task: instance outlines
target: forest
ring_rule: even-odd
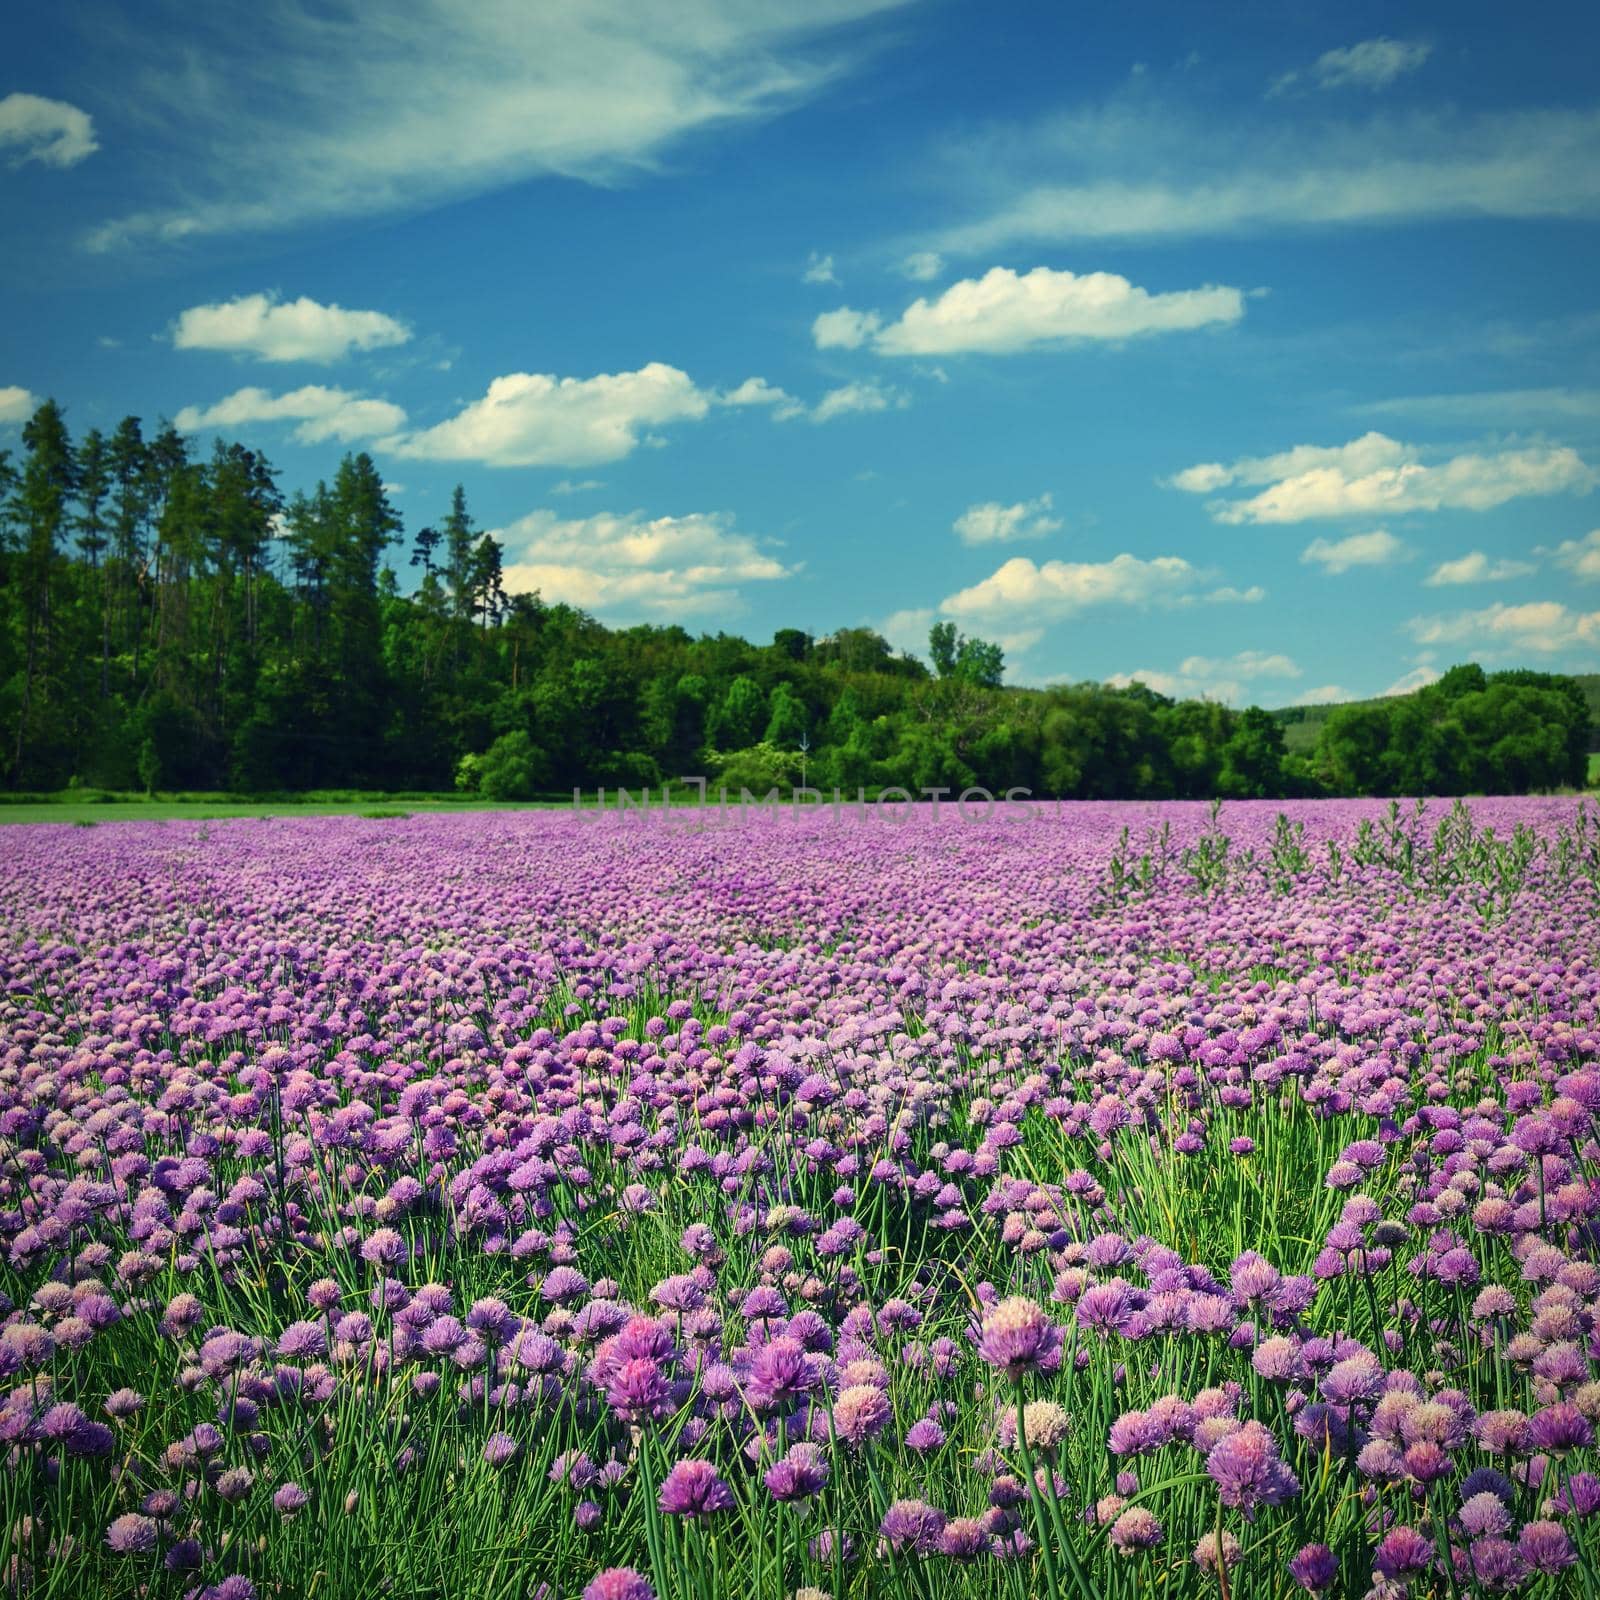
[[[783,627],[766,644],[666,624],[611,628],[572,606],[505,590],[501,544],[476,526],[459,486],[445,518],[407,534],[370,455],[349,453],[314,491],[285,494],[262,454],[224,439],[201,452],[169,423],[147,432],[137,416],[74,440],[59,406],[46,400],[22,428],[20,451],[0,451],[0,779],[6,790],[221,790],[250,795],[335,787],[391,791],[475,790],[502,800],[702,776],[736,790],[806,785],[826,791],[985,787],[1077,798],[1182,798],[1526,792],[1582,785],[1596,730],[1581,684],[1565,675],[1460,665],[1414,694],[1339,707],[1319,717],[1311,746],[1292,750],[1284,737],[1296,716],[1084,682],[1032,689],[1004,685],[1001,648],[936,623],[924,663],[862,626],[820,635]]]

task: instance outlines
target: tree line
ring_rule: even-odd
[[[1004,686],[1001,647],[936,623],[925,663],[863,627],[818,636],[784,627],[766,644],[669,625],[608,628],[576,607],[505,589],[501,545],[475,525],[459,486],[446,516],[409,538],[369,455],[347,453],[330,480],[286,497],[264,455],[223,439],[201,453],[168,423],[147,433],[137,416],[74,441],[59,406],[47,400],[23,427],[21,453],[0,451],[0,779],[9,790],[52,791],[75,784],[118,790],[476,789],[507,798],[601,786],[635,788],[693,774],[758,792],[801,783],[827,791],[981,787],[1085,798],[1512,792],[1581,784],[1593,729],[1581,689],[1562,675],[1457,667],[1419,694],[1334,709],[1307,753],[1286,750],[1282,715],[1087,683],[1032,690]]]

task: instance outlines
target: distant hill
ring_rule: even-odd
[[[1271,710],[1270,715],[1283,726],[1285,746],[1291,754],[1310,754],[1318,740],[1322,725],[1333,712],[1348,704],[1374,704],[1374,699],[1303,706],[1294,706]],[[1589,750],[1600,753],[1600,674],[1571,674],[1583,690],[1589,708],[1591,721]]]

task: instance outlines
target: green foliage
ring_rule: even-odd
[[[285,500],[268,461],[223,440],[202,456],[168,425],[149,435],[133,416],[75,446],[59,408],[46,401],[25,426],[19,460],[0,454],[0,787],[52,791],[76,775],[94,789],[230,790],[248,795],[340,789],[488,792],[486,761],[499,748],[506,793],[653,785],[738,764],[763,783],[775,763],[748,753],[770,745],[797,780],[802,741],[807,781],[827,791],[980,787],[1086,799],[1517,791],[1583,784],[1600,681],[1460,666],[1415,696],[1269,714],[1083,682],[1040,690],[1002,688],[1002,649],[939,622],[928,640],[933,671],[865,627],[819,637],[788,627],[763,646],[725,632],[695,637],[679,626],[606,627],[576,608],[505,591],[502,551],[475,523],[459,486],[443,519],[413,535],[408,558],[418,586],[405,594],[387,559],[403,532],[370,456],[346,455],[330,480]]]
[[[484,795],[493,800],[531,799],[548,785],[548,763],[543,751],[537,747],[527,732],[520,730],[500,736],[481,758],[479,770],[479,787]]]

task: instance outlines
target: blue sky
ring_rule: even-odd
[[[511,581],[616,621],[670,621],[764,638],[777,626],[871,625],[918,651],[937,617],[1006,644],[1012,682],[1142,677],[1163,690],[1277,704],[1407,688],[1459,659],[1595,670],[1600,662],[1600,17],[1592,6],[1269,4],[1095,8],[924,0],[567,0],[287,0],[84,3],[0,18],[1,449],[36,396],[55,395],[78,433],[132,411],[262,447],[292,490],[331,473],[343,449],[371,450],[411,531],[440,516],[454,482],[505,543]]]

